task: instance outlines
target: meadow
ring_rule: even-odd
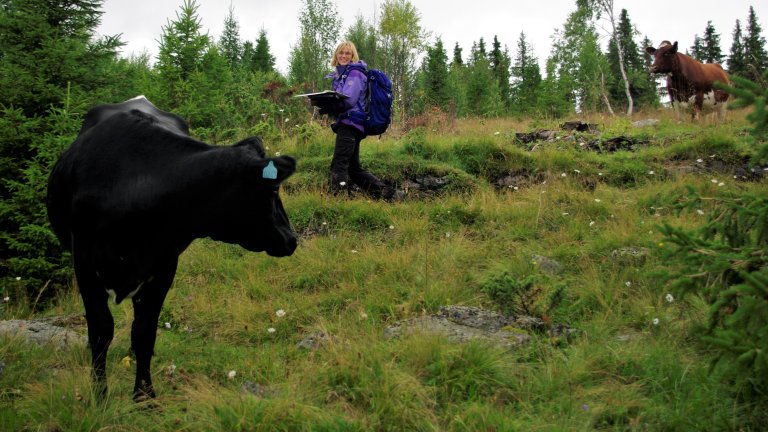
[[[730,112],[727,122],[678,120],[663,109],[634,116],[659,119],[657,124],[639,127],[626,118],[597,117],[580,119],[597,126],[596,132],[565,132],[556,121],[424,118],[420,127],[365,139],[360,153],[364,166],[407,192],[400,202],[372,201],[358,192],[347,198],[326,194],[327,171],[334,137],[318,124],[297,138],[267,142],[268,152],[295,155],[300,167],[280,193],[301,243],[293,256],[278,259],[207,239],[196,240],[181,257],[176,280],[164,305],[152,367],[158,399],[138,405],[130,400],[134,374],[130,350],[131,302],[112,306],[117,331],[107,362],[110,393],[103,405],[94,401],[90,385],[90,353],[84,346],[60,350],[5,337],[0,344],[0,430],[67,431],[552,431],[623,430],[678,431],[758,430],[759,414],[741,400],[718,369],[710,368],[714,356],[699,338],[708,315],[705,299],[672,293],[663,273],[679,264],[663,259],[663,224],[692,230],[703,223],[707,199],[721,194],[765,193],[766,179],[743,169],[754,150],[743,111]],[[543,331],[520,330],[531,339],[513,350],[480,340],[460,343],[427,332],[386,339],[384,330],[398,322],[434,314],[447,305],[470,306],[513,316],[533,316],[545,322]],[[12,298],[0,305],[0,318],[82,317],[82,304],[74,288],[41,313]],[[689,186],[706,199],[702,211],[674,211]],[[516,132],[556,131],[552,139],[521,143]],[[545,330],[560,325],[576,330],[567,336],[554,336]],[[559,263],[557,271],[544,271],[538,256]],[[321,342],[308,347],[300,343],[310,335],[324,335]],[[72,319],[74,330],[85,333],[84,320]],[[610,138],[620,138],[621,149],[605,147]],[[627,258],[621,250],[639,251]]]

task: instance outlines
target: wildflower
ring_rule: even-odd
[[[174,374],[174,373],[176,369],[177,368],[175,364],[170,364],[166,369],[167,374],[170,375]]]
[[[351,253],[354,253],[352,254],[357,253],[358,253],[358,251],[353,249],[352,251],[351,249]]]
[[[346,182],[344,181],[340,182],[339,185],[343,187],[344,186],[346,186]]]
[[[595,202],[600,203],[601,201],[602,200],[595,198],[597,199],[594,199]]]
[[[630,287],[632,285],[631,281],[626,281],[625,284],[625,286]]]
[[[125,368],[130,368],[131,364],[131,357],[129,356],[125,356],[125,357],[121,359],[121,365]]]
[[[496,136],[500,135],[500,133],[501,132],[497,131],[493,134]]]
[[[652,170],[651,170],[647,173],[650,175],[654,175],[655,172]]]
[[[560,215],[565,216],[569,215],[569,213],[568,212],[564,212]]]
[[[394,225],[389,225],[389,229],[392,230],[395,228]]]
[[[698,163],[703,163],[703,159],[700,158],[695,161]]]
[[[279,112],[282,112],[280,113],[284,112],[284,109],[279,109]]]
[[[451,234],[449,233],[451,232],[446,232],[445,235],[446,238],[449,238]]]
[[[672,294],[670,293],[668,293],[665,297],[666,301],[669,303],[670,303],[674,302],[674,298]]]
[[[267,329],[268,333],[270,333],[271,334],[276,332],[276,329],[272,327],[271,327]]]
[[[660,322],[661,321],[657,318],[655,318],[652,321],[652,323],[654,326],[658,326]]]
[[[275,156],[280,156],[281,154],[281,152],[277,151],[279,152],[275,152]]]
[[[603,173],[602,172],[598,172],[598,176],[603,176]]]
[[[363,319],[367,319],[368,317],[367,313],[363,312],[360,312],[360,318]]]
[[[714,184],[718,183],[718,180],[717,179],[711,179],[711,183],[716,183]]]
[[[15,281],[20,281],[21,279],[20,275],[19,277],[18,275],[15,279],[17,280]]]
[[[568,175],[565,173],[561,173],[561,177],[565,177]]]
[[[590,221],[589,226],[592,227],[595,223],[594,221]]]
[[[720,182],[719,184],[718,182],[718,187],[720,187],[724,186],[725,183],[724,182]]]
[[[284,122],[288,122],[289,120],[289,118],[285,118],[284,121]]]
[[[171,326],[170,322],[165,322],[164,326],[166,329],[170,329],[171,327]]]
[[[513,190],[517,191],[519,189],[516,185],[515,187],[514,185]]]
[[[660,247],[664,247],[664,243],[663,242],[659,242],[661,243],[658,243],[659,248]]]
[[[703,215],[705,214],[703,210],[699,209],[696,210],[699,215]]]
[[[235,370],[232,370],[227,373],[228,380],[229,379],[234,379],[236,375],[237,374]]]
[[[8,302],[10,301],[10,297],[8,296],[4,297],[3,300],[4,302]]]
[[[572,170],[577,173],[581,173],[581,171],[577,169]]]
[[[282,309],[280,309],[276,311],[276,315],[277,317],[281,317],[285,316],[286,312]]]
[[[589,410],[589,406],[587,404],[583,404],[581,408],[583,409],[581,410],[587,411]]]

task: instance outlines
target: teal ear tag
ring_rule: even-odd
[[[267,166],[263,168],[263,172],[262,174],[263,178],[268,179],[277,179],[277,169],[274,165],[273,161],[269,161],[268,165]]]

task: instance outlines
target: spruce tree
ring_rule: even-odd
[[[450,97],[448,89],[448,58],[441,39],[442,38],[438,38],[434,46],[427,49],[427,55],[425,61],[425,97],[428,105],[439,107],[441,110],[446,111],[449,105]]]
[[[533,54],[533,48],[526,40],[524,32],[521,32],[517,45],[517,51],[511,69],[511,77],[513,82],[511,89],[511,108],[513,113],[522,114],[531,114],[537,109],[538,101],[538,94],[542,79],[538,60]]]
[[[32,299],[50,297],[71,280],[69,262],[49,228],[45,206],[45,199],[48,174],[59,154],[73,139],[79,129],[83,113],[96,103],[114,101],[115,97],[108,83],[114,79],[116,51],[122,44],[117,36],[96,39],[95,32],[101,17],[101,0],[4,0],[0,9],[0,141],[0,197],[0,290],[22,301],[25,296]]]
[[[231,69],[238,67],[241,63],[243,55],[243,46],[240,38],[239,29],[239,24],[235,18],[233,6],[230,5],[229,12],[224,21],[224,26],[222,34],[219,40],[219,48],[221,55],[225,58]]]
[[[377,67],[377,54],[376,31],[375,27],[367,22],[362,15],[358,15],[352,25],[347,31],[345,39],[354,43],[358,51],[359,56],[367,63],[369,67]]]
[[[457,65],[463,65],[462,51],[463,51],[461,47],[459,46],[458,42],[456,42],[454,47],[453,54],[452,64]]]
[[[500,98],[506,108],[509,108],[510,102],[510,68],[511,62],[507,47],[502,52],[500,43],[497,36],[494,36],[493,47],[492,51],[488,55],[492,74],[496,80],[498,85]]]
[[[711,21],[708,21],[702,41],[703,49],[702,56],[703,54],[702,60],[707,63],[716,63],[721,64],[725,57],[722,53],[720,45],[720,35],[716,33],[716,31]]]
[[[275,61],[275,57],[271,54],[268,40],[266,30],[261,29],[256,44],[252,60],[253,69],[257,71],[266,72],[274,71]]]
[[[705,49],[703,41],[697,34],[694,37],[694,43],[690,48],[689,55],[699,62],[703,62],[705,57]]]
[[[732,37],[732,44],[730,50],[730,54],[728,58],[728,72],[733,75],[745,76],[746,68],[746,62],[741,25],[740,21],[737,18]]]
[[[753,7],[750,7],[746,30],[747,34],[744,41],[744,50],[746,62],[746,73],[745,77],[755,82],[762,82],[763,74],[768,68],[768,53],[766,53],[766,39],[761,35],[762,29]]]
[[[181,13],[177,12],[175,21],[169,21],[163,26],[159,49],[158,59],[156,67],[167,86],[171,89],[179,82],[188,79],[193,72],[197,70],[210,43],[209,35],[202,33],[202,24],[197,12],[199,7],[195,0],[185,0],[181,8]]]

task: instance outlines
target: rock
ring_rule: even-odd
[[[656,126],[661,122],[657,119],[643,119],[645,120],[641,120],[633,122],[632,125],[639,128],[640,127]]]
[[[598,132],[598,124],[592,124],[581,121],[567,121],[561,125],[561,129],[568,131],[587,132],[594,133]]]
[[[650,254],[650,249],[643,247],[624,247],[612,251],[611,256],[612,260],[623,264],[642,265]]]
[[[322,331],[316,331],[306,336],[302,341],[297,344],[297,347],[300,348],[310,350],[316,350],[322,347],[331,341],[336,341],[337,338]]]
[[[14,320],[0,321],[0,335],[8,337],[16,337],[41,345],[51,345],[58,349],[66,348],[74,346],[86,346],[88,337],[67,328],[52,324],[50,319],[46,320]]]
[[[533,254],[532,259],[533,263],[540,268],[542,272],[551,275],[556,275],[562,273],[563,269],[563,265],[557,261],[540,255]]]
[[[407,334],[420,333],[434,334],[446,337],[449,341],[458,343],[473,340],[481,340],[506,349],[512,350],[530,341],[532,333],[538,333],[543,332],[552,337],[567,336],[574,334],[578,331],[561,324],[554,325],[548,330],[544,321],[538,318],[522,316],[508,316],[476,307],[460,306],[442,306],[437,314],[414,318],[398,322],[384,330],[385,339],[397,338]]]

